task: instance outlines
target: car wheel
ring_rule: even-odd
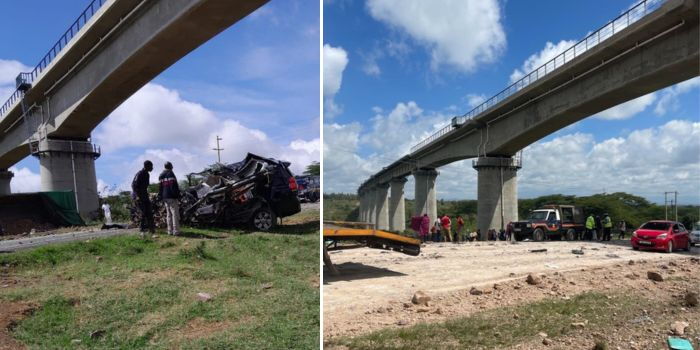
[[[639,247],[635,246],[632,246],[632,249],[636,251],[639,250]]]
[[[270,209],[264,207],[257,210],[254,214],[252,218],[252,225],[255,230],[265,232],[270,230],[274,226],[275,222],[274,215]]]
[[[574,229],[568,229],[566,233],[566,240],[568,241],[572,241],[575,239],[576,235],[576,233]]]
[[[534,230],[533,235],[533,240],[538,242],[544,240],[544,231],[540,228],[538,228]]]
[[[673,251],[673,241],[669,241],[667,246],[666,253],[672,253]]]

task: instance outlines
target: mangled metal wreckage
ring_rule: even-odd
[[[227,165],[218,163],[198,173],[188,174],[189,185],[196,184],[183,191],[180,203],[181,223],[185,225],[227,227],[242,225],[248,225],[253,229],[259,231],[267,231],[275,226],[277,219],[292,215],[300,212],[300,203],[297,197],[298,186],[294,177],[289,169],[290,163],[249,153],[243,161]],[[165,212],[163,204],[155,200],[154,205],[155,219],[157,227],[165,227]]]

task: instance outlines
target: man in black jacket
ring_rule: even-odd
[[[155,233],[154,221],[152,207],[148,194],[148,187],[150,180],[149,172],[153,170],[153,165],[151,161],[147,160],[144,163],[144,167],[136,174],[132,182],[132,197],[141,213],[141,220],[140,225],[141,237],[144,238],[146,232]]]
[[[165,168],[159,177],[159,198],[161,198],[165,204],[166,212],[167,216],[166,220],[167,222],[168,234],[176,236],[180,234],[179,221],[179,204],[180,192],[178,183],[174,173],[172,164],[170,162],[166,162],[163,168]]]

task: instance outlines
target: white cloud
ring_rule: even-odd
[[[659,116],[665,115],[669,111],[677,111],[679,107],[678,95],[679,96],[699,87],[700,87],[700,77],[695,77],[665,89],[660,92],[660,97],[654,111]],[[696,92],[696,97],[700,97],[698,95]]]
[[[510,82],[513,83],[520,79],[531,72],[537,69],[574,45],[577,42],[573,40],[562,40],[555,44],[548,42],[546,43],[544,48],[539,52],[532,55],[526,59],[521,68],[514,70],[510,77]],[[558,60],[556,64],[559,64]]]
[[[651,93],[608,109],[602,112],[598,113],[595,117],[599,119],[610,120],[621,120],[630,118],[643,111],[649,106],[653,104],[656,99],[655,93]]]
[[[146,149],[134,159],[118,164],[111,164],[112,168],[124,174],[117,189],[128,189],[133,173],[141,168],[144,160],[149,159],[154,162],[157,174],[165,161],[171,161],[174,165],[176,174],[181,178],[188,173],[201,171],[204,167],[216,162],[216,152],[212,150],[216,145],[215,139],[218,135],[223,139],[220,143],[222,150],[222,162],[230,163],[242,160],[248,152],[289,161],[293,172],[300,174],[309,163],[320,160],[320,142],[317,137],[307,140],[298,139],[286,144],[276,143],[263,131],[246,127],[236,120],[220,118],[217,114],[196,103],[183,100],[177,92],[156,84],[147,84],[110,115],[94,132],[94,141],[102,146],[103,154],[114,154],[121,149]]]
[[[4,103],[16,89],[16,85],[15,80],[20,72],[28,72],[33,69],[16,60],[8,60],[0,59],[0,104]]]
[[[333,47],[326,43],[323,48],[323,85],[324,107],[324,117],[330,118],[341,113],[342,109],[335,103],[334,98],[335,94],[339,91],[342,83],[342,76],[348,62],[347,52],[341,47]]]
[[[470,108],[474,108],[486,101],[487,97],[483,94],[466,94],[465,98]]]
[[[14,173],[14,177],[11,179],[10,184],[12,193],[37,192],[41,190],[41,181],[39,173],[35,173],[28,168],[24,167],[20,168],[14,167],[10,167],[9,170]]]
[[[436,70],[444,64],[464,72],[474,71],[479,64],[492,62],[504,51],[506,44],[506,36],[501,23],[501,10],[497,0],[466,1],[458,0],[428,1],[415,0],[367,0],[367,9],[372,17],[409,36],[430,51],[432,69]]]

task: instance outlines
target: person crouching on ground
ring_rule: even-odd
[[[151,161],[147,160],[143,162],[144,166],[135,176],[132,182],[132,197],[141,214],[140,227],[141,237],[145,238],[145,232],[155,233],[155,228],[152,207],[148,194],[148,187],[150,180],[149,172],[153,170],[153,165]]]
[[[174,173],[172,164],[166,161],[163,172],[159,175],[159,196],[164,202],[166,210],[166,217],[168,234],[176,236],[180,234],[179,219],[179,206],[180,192],[178,183]]]

